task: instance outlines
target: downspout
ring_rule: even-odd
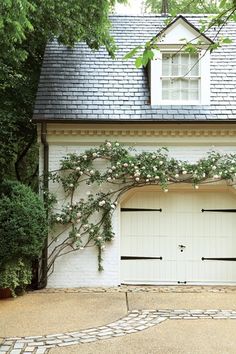
[[[43,122],[42,124],[41,122],[41,141],[43,145],[43,189],[46,193],[47,192],[49,188],[48,176],[49,172],[49,146],[47,140],[47,123]],[[48,245],[48,238],[46,238],[43,250],[42,251],[41,265],[40,270],[40,274],[38,286],[38,289],[42,289],[46,287],[47,285],[47,273]]]

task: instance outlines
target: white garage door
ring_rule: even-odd
[[[123,203],[121,211],[121,283],[152,284],[212,284],[236,284],[236,214],[232,209],[236,209],[236,196],[229,192],[202,192],[198,191],[188,192],[169,192],[141,191],[134,194],[127,202]]]

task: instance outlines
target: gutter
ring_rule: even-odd
[[[42,121],[41,126],[41,141],[43,145],[43,190],[47,192],[49,188],[48,176],[49,170],[49,146],[47,140],[47,123]],[[44,246],[42,252],[42,256],[39,279],[37,289],[42,289],[46,287],[47,285],[47,265],[48,253],[48,238],[46,238]],[[44,199],[45,201],[45,197],[44,195]]]
[[[41,118],[34,118],[32,122],[39,123],[48,123],[71,124],[118,124],[116,125],[125,124],[167,124],[165,125],[178,124],[180,125],[185,124],[197,124],[195,125],[204,124],[236,124],[236,116],[235,119],[220,119],[190,120],[184,119],[186,120],[175,120],[167,119],[169,120],[158,119],[160,120],[152,119],[115,119],[62,119],[64,118],[59,119],[47,118],[49,119]]]

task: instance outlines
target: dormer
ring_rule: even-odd
[[[154,59],[150,63],[151,106],[170,105],[210,105],[210,55],[209,46],[213,44],[212,40],[203,34],[194,26],[182,16],[179,16],[161,31],[156,37],[156,43],[159,49],[155,51]],[[186,43],[190,43],[197,50],[190,53],[186,51]]]

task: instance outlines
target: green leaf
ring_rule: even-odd
[[[232,39],[228,38],[223,38],[222,41],[222,43],[227,44],[231,44],[232,43]]]
[[[219,5],[220,9],[221,8],[225,6],[227,0],[221,0],[220,4]]]
[[[143,56],[138,56],[140,57],[136,58],[135,63],[136,68],[140,68],[143,64]]]
[[[124,56],[124,58],[125,60],[133,58],[142,47],[140,44],[139,46],[138,46],[134,48],[128,53]]]

